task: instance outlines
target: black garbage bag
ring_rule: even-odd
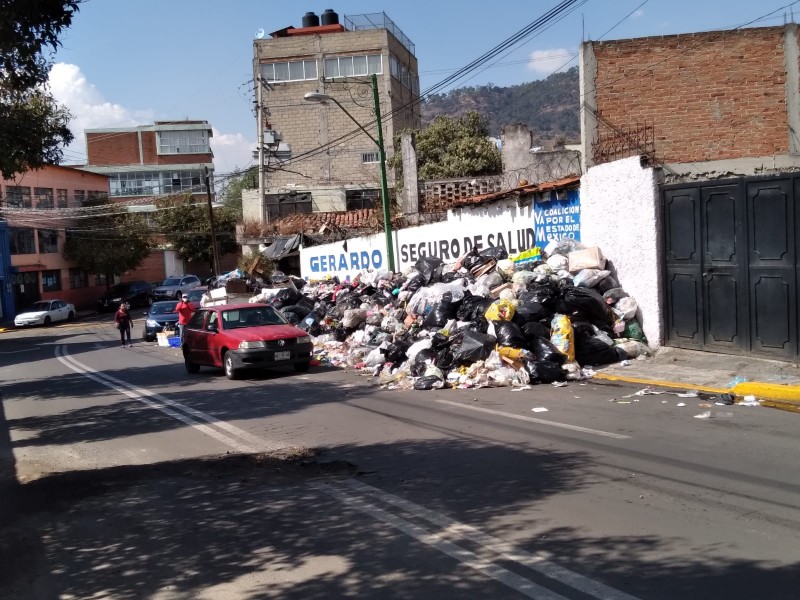
[[[548,311],[554,312],[558,305],[560,299],[558,288],[550,282],[528,284],[528,292],[523,292],[519,297],[520,302],[535,302],[541,305]]]
[[[341,342],[345,342],[356,329],[342,327],[338,327],[331,332],[333,336],[335,341]]]
[[[306,284],[307,283],[305,279],[296,276],[290,275],[289,277],[292,282],[298,290],[301,290]]]
[[[463,277],[454,271],[450,271],[441,275],[440,281],[443,283],[449,283]]]
[[[504,247],[500,246],[496,246],[483,249],[479,254],[480,256],[493,258],[498,261],[500,260],[504,260],[508,258],[508,252]]]
[[[295,305],[306,307],[310,310],[314,309],[316,304],[314,300],[302,294]]]
[[[292,322],[298,322],[304,319],[311,311],[311,309],[299,304],[288,306],[281,309],[281,311],[288,319],[290,315],[294,315],[297,321],[289,321]]]
[[[443,267],[443,262],[441,258],[430,256],[426,256],[421,258],[416,262],[415,267],[421,277],[422,277],[423,285],[427,286],[440,281]]]
[[[463,269],[470,270],[480,259],[479,254],[475,248],[472,248],[468,253],[463,256],[461,263]]]
[[[567,357],[558,350],[549,340],[542,337],[538,337],[530,343],[529,349],[535,354],[539,361],[553,362],[560,365],[563,364]]]
[[[591,323],[585,320],[575,319],[572,321],[575,343],[579,343],[579,340],[585,340],[595,336],[595,330]]]
[[[562,303],[563,313],[571,315],[576,312],[582,313],[590,317],[591,321],[606,324],[610,322],[609,312],[602,296],[592,288],[584,288],[572,287],[564,290]]]
[[[525,367],[530,376],[531,383],[539,383],[546,384],[558,381],[564,381],[566,378],[566,374],[558,363],[543,360],[537,361],[526,361]]]
[[[528,343],[519,326],[511,321],[493,321],[493,323],[498,344],[502,346],[524,349],[528,347]]]
[[[406,352],[410,346],[410,342],[404,341],[395,341],[386,348],[381,350],[381,353],[385,355],[386,361],[395,364],[399,364],[405,361],[407,358]]]
[[[271,302],[272,306],[276,308],[281,309],[287,306],[295,305],[302,296],[298,292],[290,288],[283,288],[276,293]]]
[[[470,295],[464,297],[457,311],[456,318],[461,321],[472,321],[478,317],[483,316],[488,308],[493,303],[493,299],[474,295]]]
[[[609,275],[604,278],[595,286],[595,290],[599,292],[600,294],[604,294],[608,291],[612,289],[619,288],[619,284],[616,278],[612,275]]]
[[[414,292],[418,291],[420,288],[425,286],[424,278],[420,275],[416,275],[408,281],[405,289],[409,291]]]
[[[479,332],[484,333],[488,333],[489,324],[488,320],[483,316],[479,316],[470,321],[468,329]]]
[[[449,292],[445,292],[442,297],[441,301],[433,306],[431,310],[425,317],[422,324],[423,328],[434,329],[443,327],[450,319],[456,319],[459,303],[452,301],[452,294]]]
[[[445,373],[451,369],[455,364],[454,354],[451,347],[447,346],[438,350],[438,353],[436,361],[436,366],[442,370]]]
[[[338,320],[342,320],[344,313],[344,306],[332,305],[328,307],[326,314],[333,319]]]
[[[432,348],[427,348],[418,352],[415,358],[414,363],[411,368],[411,372],[413,376],[418,377],[424,374],[428,364],[437,364],[437,360],[438,356],[437,351]]]
[[[522,326],[529,321],[539,321],[547,319],[552,319],[553,313],[545,308],[541,303],[531,300],[519,298],[514,317],[511,320]],[[524,292],[522,296],[526,294]]]
[[[532,342],[538,337],[544,338],[549,340],[551,335],[550,320],[545,321],[547,322],[539,321],[532,321],[524,324],[521,328],[523,334],[528,342],[528,348],[532,348]]]
[[[576,361],[582,366],[593,366],[609,364],[618,362],[627,358],[627,354],[623,351],[614,346],[610,346],[598,337],[577,339],[575,344],[576,354]]]
[[[298,325],[301,321],[300,317],[296,314],[291,312],[287,313],[284,313],[284,316],[288,323],[294,325]]]
[[[304,330],[310,332],[312,328],[316,326],[319,330],[319,323],[321,319],[317,312],[312,311],[307,314],[307,316],[299,323],[298,327]],[[317,333],[312,335],[318,335]]]
[[[454,351],[454,363],[461,365],[469,365],[480,360],[485,360],[490,355],[498,340],[493,336],[470,329],[466,329],[461,336],[461,340],[457,350]]]
[[[440,389],[444,387],[444,381],[436,376],[426,376],[422,377],[418,377],[415,381],[413,386],[415,390],[423,390]]]

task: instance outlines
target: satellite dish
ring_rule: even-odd
[[[257,39],[261,39],[264,38],[265,34],[265,30],[262,28],[261,28],[256,31],[255,36]]]

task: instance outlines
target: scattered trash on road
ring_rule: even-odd
[[[548,409],[544,407],[536,407],[532,409],[532,412],[537,412],[535,413],[544,412],[548,412]]]
[[[695,415],[694,414],[694,418],[699,419],[709,419],[711,416],[711,411],[705,411],[705,412]]]

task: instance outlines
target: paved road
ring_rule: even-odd
[[[116,330],[102,320],[2,334],[0,347],[0,598],[329,598],[754,599],[797,599],[800,586],[800,523],[799,416],[761,408],[698,406],[698,400],[665,395],[629,397],[637,388],[596,382],[513,392],[508,389],[408,392],[379,390],[359,374],[319,368],[301,377],[287,371],[231,383],[213,369],[187,376],[177,351],[141,343],[130,349],[116,348]],[[711,410],[710,420],[693,416]]]

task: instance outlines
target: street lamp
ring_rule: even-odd
[[[393,273],[395,269],[394,252],[393,247],[389,205],[385,152],[383,139],[381,115],[377,81],[377,77],[374,73],[371,77],[377,129],[377,139],[370,134],[337,99],[327,94],[319,92],[309,92],[304,95],[304,100],[311,102],[324,103],[330,101],[337,105],[378,147],[381,173],[381,194],[386,244],[387,260],[389,271]]]

